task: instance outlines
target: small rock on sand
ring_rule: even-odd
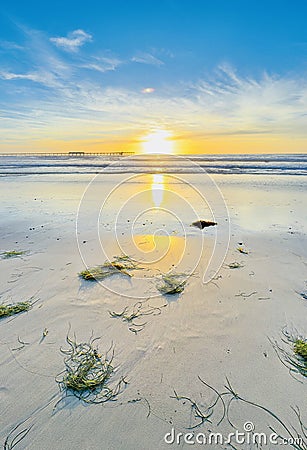
[[[200,229],[204,229],[203,228],[217,225],[217,223],[216,222],[201,220],[199,220],[192,223],[192,226],[194,226]]]

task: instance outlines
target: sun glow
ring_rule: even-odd
[[[142,144],[143,152],[147,154],[174,154],[174,144],[172,140],[172,134],[168,131],[162,129],[158,129],[144,137]]]

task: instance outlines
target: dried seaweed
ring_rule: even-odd
[[[26,345],[30,345],[30,343],[24,341],[18,336],[17,340],[19,341],[17,342],[21,344],[21,346],[14,348],[12,348],[12,351],[17,351],[23,349]]]
[[[113,318],[121,318],[123,322],[128,323],[128,327],[131,332],[137,333],[143,330],[146,324],[147,323],[136,323],[135,320],[140,318],[144,316],[153,315],[153,316],[160,315],[162,308],[166,307],[167,303],[157,307],[146,304],[149,299],[137,302],[134,305],[125,307],[122,312],[118,313],[113,311],[109,311],[110,316]]]
[[[27,251],[22,251],[13,250],[9,251],[6,251],[0,254],[3,259],[7,259],[21,256],[25,254],[26,252]]]
[[[186,283],[187,283],[187,279],[189,275],[185,273],[170,273],[168,274],[163,274],[157,283],[157,288],[160,293],[168,295],[178,294],[184,291]]]
[[[294,353],[304,360],[305,364],[307,363],[307,342],[306,340],[298,339],[294,342]]]
[[[276,341],[270,341],[279,359],[289,370],[291,374],[299,374],[307,378],[307,339],[303,336],[300,335],[296,329],[290,331],[286,326],[282,330],[282,336],[283,334],[282,342],[287,345],[284,346]]]
[[[226,268],[232,269],[236,269],[244,267],[245,266],[241,263],[236,261],[231,263],[230,263],[226,265],[228,267]]]
[[[224,391],[220,392],[215,388],[207,383],[198,375],[199,381],[213,392],[215,396],[214,400],[207,407],[201,407],[193,400],[187,396],[179,396],[174,390],[175,396],[170,397],[184,402],[189,401],[195,424],[186,428],[191,429],[201,426],[206,422],[213,423],[214,416],[217,406],[220,404],[222,408],[221,410],[222,416],[216,424],[216,426],[220,425],[226,419],[228,424],[237,430],[230,417],[231,411],[231,407],[234,401],[240,402],[251,406],[260,410],[276,421],[281,431],[284,435],[276,431],[273,427],[268,425],[268,429],[275,433],[276,439],[280,439],[281,443],[285,443],[287,438],[288,445],[298,450],[307,450],[307,429],[302,420],[300,409],[291,407],[292,410],[298,423],[298,431],[293,425],[289,425],[272,411],[266,407],[242,397],[234,390],[227,377],[226,378],[227,383],[224,387]],[[259,444],[256,439],[256,447]]]
[[[307,292],[303,292],[295,291],[305,300],[307,300]]]
[[[5,450],[11,450],[23,440],[30,431],[33,426],[33,425],[29,426],[28,428],[26,427],[19,431],[19,428],[29,419],[26,419],[21,422],[14,427],[7,436],[4,443],[3,448]]]
[[[245,255],[249,254],[249,252],[241,246],[239,246],[238,248],[237,246],[237,251],[242,254],[247,254]]]
[[[110,276],[118,274],[123,274],[130,277],[133,275],[128,271],[134,270],[139,268],[137,264],[127,255],[122,255],[124,256],[119,256],[115,257],[113,261],[107,261],[103,264],[94,267],[80,272],[79,276],[86,280],[96,281],[97,280],[102,280]]]
[[[127,383],[123,377],[113,386],[110,385],[110,379],[114,374],[115,370],[113,366],[114,352],[113,346],[103,355],[99,353],[98,348],[93,345],[99,338],[91,339],[87,342],[77,343],[75,338],[71,339],[67,334],[66,340],[69,346],[67,350],[61,349],[61,351],[65,356],[64,360],[65,370],[55,378],[61,389],[65,391],[66,395],[73,395],[87,403],[95,404],[104,403],[110,400],[115,400],[117,396],[121,391],[123,385]]]
[[[235,297],[239,297],[248,298],[252,296],[253,295],[257,294],[257,291],[254,291],[248,294],[244,292],[240,292],[240,293],[235,295]]]
[[[23,302],[18,302],[14,304],[1,304],[0,307],[0,319],[21,313],[27,311],[31,308],[33,304],[29,301],[25,301]]]
[[[207,407],[205,411],[202,411],[200,406],[193,400],[190,398],[186,396],[179,396],[175,390],[174,391],[175,395],[170,397],[179,400],[177,401],[189,402],[191,406],[191,411],[194,415],[194,419],[198,421],[197,422],[194,426],[189,426],[188,429],[193,429],[198,427],[202,425],[206,422],[212,423],[210,419],[211,415],[212,417],[213,412],[212,408],[208,408]]]

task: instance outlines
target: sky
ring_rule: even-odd
[[[307,0],[267,0],[211,0],[75,1],[14,1],[2,0],[0,8],[0,152],[65,152],[70,151],[103,152],[122,151],[176,153],[306,153],[307,146]]]

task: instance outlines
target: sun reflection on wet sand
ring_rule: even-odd
[[[153,174],[152,177],[152,181],[151,185],[152,195],[153,202],[155,207],[160,207],[162,203],[164,195],[165,184],[164,183],[164,175],[162,174]]]
[[[147,268],[151,270],[168,271],[180,266],[180,263],[184,255],[186,247],[186,238],[177,236],[163,235],[156,233],[157,234],[137,235],[133,235],[133,241],[135,246],[134,253]]]

